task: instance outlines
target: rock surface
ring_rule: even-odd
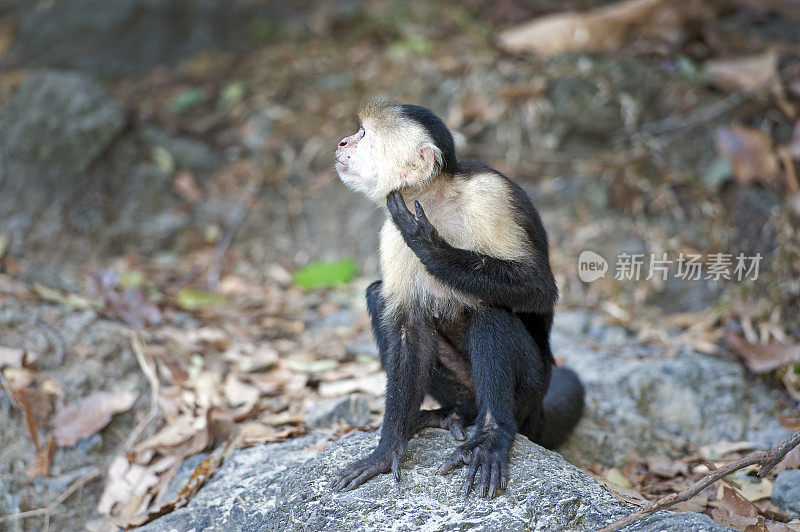
[[[674,454],[687,444],[705,445],[726,441],[750,440],[762,448],[776,444],[789,434],[775,418],[775,402],[765,389],[754,384],[739,363],[683,349],[675,357],[667,357],[662,347],[638,344],[621,328],[593,325],[588,314],[581,312],[563,312],[557,315],[553,335],[554,354],[578,372],[587,390],[587,412],[573,435],[562,450],[568,457],[579,456],[611,466],[623,465],[627,454],[633,450],[644,456],[655,454]]]
[[[102,88],[88,77],[75,73],[51,71],[43,71],[28,75],[13,100],[4,108],[0,121],[0,152],[3,156],[31,164],[44,171],[83,172],[109,145],[125,126],[125,116],[121,107],[108,96]]]
[[[143,529],[153,531],[202,529],[207,530],[431,530],[592,530],[628,514],[634,507],[615,499],[599,484],[556,454],[541,448],[519,435],[512,451],[510,483],[507,492],[490,501],[477,498],[474,493],[465,499],[460,495],[464,472],[445,477],[436,474],[436,469],[456,444],[448,432],[429,428],[411,441],[399,485],[388,475],[382,475],[350,493],[333,494],[327,486],[334,475],[353,458],[365,455],[377,444],[378,434],[363,433],[332,444],[318,455],[309,449],[314,436],[285,443],[262,446],[238,452],[231,456],[216,475],[187,506],[152,523]],[[726,529],[700,514],[659,512],[628,530],[722,531]]]
[[[773,487],[771,499],[774,504],[783,510],[797,517],[800,516],[800,470],[784,470],[777,477]]]

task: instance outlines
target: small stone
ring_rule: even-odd
[[[314,403],[307,410],[306,423],[311,426],[320,427],[330,426],[343,419],[352,426],[363,427],[368,425],[370,421],[370,406],[366,399],[359,395],[352,394],[343,399],[338,399],[326,400]]]
[[[796,517],[800,517],[800,470],[794,469],[789,469],[781,472],[777,477],[773,485],[771,500],[778,507]]]

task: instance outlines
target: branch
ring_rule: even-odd
[[[645,506],[633,513],[603,528],[598,532],[615,532],[657,511],[668,508],[678,503],[687,501],[708,486],[734,472],[755,464],[761,466],[757,473],[759,477],[764,477],[784,458],[786,454],[800,443],[800,430],[789,438],[777,446],[767,450],[758,451],[732,462],[718,469],[711,471],[691,486],[683,491],[671,494]]]

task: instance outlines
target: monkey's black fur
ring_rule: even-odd
[[[436,145],[441,150],[443,157],[443,161],[442,170],[450,175],[455,172],[457,168],[457,161],[455,153],[455,144],[451,133],[445,124],[429,109],[415,105],[405,104],[400,106],[401,112],[405,117],[418,123],[425,128]]]
[[[549,339],[558,292],[549,264],[547,235],[538,213],[523,190],[500,173],[473,161],[456,162],[452,137],[446,127],[430,110],[415,106],[401,106],[406,116],[424,126],[445,157],[445,171],[455,180],[492,172],[507,183],[517,223],[525,230],[532,252],[526,260],[509,261],[449,245],[429,222],[421,206],[415,202],[416,216],[408,210],[399,191],[388,194],[387,203],[392,220],[428,272],[443,284],[478,297],[482,304],[450,322],[430,315],[425,309],[387,311],[379,280],[367,288],[367,303],[380,356],[387,375],[386,407],[380,443],[372,455],[347,467],[333,485],[336,490],[351,490],[378,473],[392,471],[399,480],[399,464],[409,439],[422,426],[439,426],[450,429],[456,437],[463,440],[463,425],[475,425],[472,436],[449,457],[440,471],[446,473],[462,465],[468,465],[466,490],[467,494],[479,470],[481,495],[490,497],[506,486],[509,451],[517,431],[550,449],[562,443],[581,417],[584,405],[584,390],[576,374],[567,368],[555,368]],[[439,402],[441,409],[420,414],[420,406],[426,392]]]

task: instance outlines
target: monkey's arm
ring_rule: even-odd
[[[408,210],[400,193],[396,191],[387,195],[387,205],[393,220],[409,246],[419,258],[429,273],[447,285],[476,296],[489,305],[509,307],[518,310],[540,313],[551,312],[558,297],[557,287],[549,267],[548,259],[537,250],[525,261],[513,261],[501,259],[477,252],[454,247],[447,243],[429,221],[419,203],[415,202],[416,217]]]

